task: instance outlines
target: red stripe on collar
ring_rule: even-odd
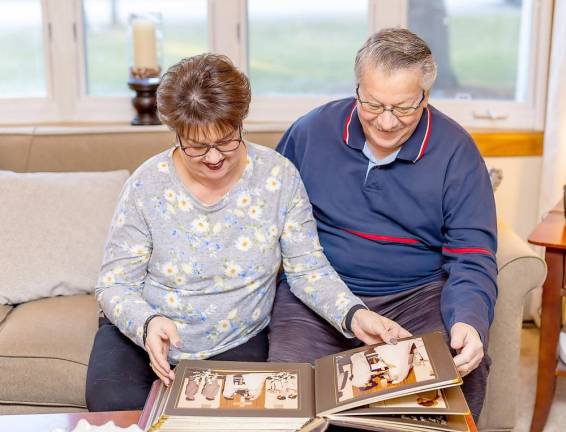
[[[355,101],[352,109],[346,121],[343,132],[343,139],[346,144],[350,143],[349,142],[349,135],[350,137],[349,130],[350,124],[352,120],[353,114],[356,109],[356,103]]]
[[[417,162],[424,154],[426,150],[429,141],[431,129],[431,114],[429,109],[427,105],[426,109],[427,111],[427,125],[425,133],[425,135],[421,144],[419,152],[416,158],[413,162]]]

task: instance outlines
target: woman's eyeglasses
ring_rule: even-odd
[[[189,157],[193,158],[198,157],[203,157],[213,148],[222,153],[228,153],[237,150],[243,141],[242,132],[242,127],[238,128],[239,138],[232,138],[219,141],[213,144],[201,143],[194,142],[189,145],[184,146],[178,133],[177,136],[178,147]]]

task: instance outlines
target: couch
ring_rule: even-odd
[[[86,373],[90,350],[97,326],[97,307],[93,295],[83,294],[40,299],[13,306],[0,305],[0,414],[17,413],[71,412],[85,410],[84,390]],[[150,156],[168,147],[173,141],[173,135],[161,127],[113,127],[103,131],[86,128],[61,129],[49,128],[31,128],[0,130],[0,169],[21,172],[101,171],[124,169],[131,171]],[[518,384],[522,307],[528,292],[542,284],[546,275],[546,264],[515,234],[504,224],[499,221],[499,249],[497,254],[499,295],[495,313],[495,320],[490,332],[489,353],[493,361],[484,409],[478,426],[480,430],[512,430],[515,420],[516,397],[519,393]],[[252,132],[247,137],[252,141],[271,146],[277,142],[280,132]]]

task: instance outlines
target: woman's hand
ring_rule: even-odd
[[[354,314],[352,318],[351,327],[352,331],[357,338],[368,345],[384,342],[395,345],[398,339],[412,336],[410,333],[394,321],[380,315],[372,311],[365,309],[359,309]]]
[[[150,365],[155,373],[167,387],[174,378],[174,373],[171,369],[168,360],[168,353],[171,344],[180,349],[181,341],[175,323],[170,319],[162,316],[158,316],[151,319],[148,326],[145,347],[150,359]]]

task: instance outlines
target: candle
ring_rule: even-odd
[[[156,38],[156,28],[155,23],[148,19],[142,18],[137,18],[132,21],[132,34],[134,54],[134,68],[140,68],[157,69],[158,67],[157,61]]]

